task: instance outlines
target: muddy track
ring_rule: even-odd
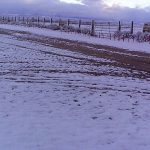
[[[99,58],[103,58],[111,60],[116,61],[115,65],[121,67],[133,69],[133,70],[144,71],[148,73],[150,73],[150,54],[139,52],[128,51],[125,49],[121,49],[113,47],[101,45],[96,45],[85,43],[75,41],[60,39],[53,38],[47,37],[43,37],[29,35],[27,36],[20,37],[22,38],[31,41],[38,42],[55,47],[56,48],[61,48],[76,52],[76,51],[87,55],[94,56]]]
[[[122,49],[108,46],[102,45],[97,45],[86,43],[75,41],[68,40],[55,38],[43,36],[35,35],[31,34],[27,32],[14,31],[8,30],[0,30],[0,34],[5,34],[12,35],[19,40],[25,40],[33,42],[36,42],[44,45],[67,50],[75,52],[78,52],[86,55],[93,56],[98,58],[102,58],[107,59],[113,61],[110,63],[104,64],[107,65],[118,67],[127,68],[131,73],[135,71],[138,71],[138,75],[135,75],[136,77],[141,78],[149,78],[150,76],[150,54],[141,52],[129,51],[125,49]],[[97,62],[91,62],[97,65],[98,65],[102,65],[100,61],[100,64]]]

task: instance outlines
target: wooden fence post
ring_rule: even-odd
[[[99,38],[101,38],[100,31],[99,33]]]
[[[24,24],[25,19],[23,16],[23,22]]]
[[[59,28],[61,25],[61,19],[59,19]]]
[[[94,36],[95,34],[95,22],[96,21],[92,20],[91,31],[91,36]]]
[[[119,24],[118,31],[121,31],[121,22],[119,20]]]
[[[27,16],[27,25],[29,22],[29,18]]]
[[[133,34],[133,32],[134,24],[132,20],[131,27],[131,34]]]
[[[45,25],[46,20],[44,16],[43,24]]]
[[[81,25],[82,21],[80,19],[79,21],[79,27],[81,30]]]
[[[68,19],[67,25],[70,26],[70,20]]]
[[[110,35],[110,22],[108,22],[109,32]]]
[[[50,23],[53,24],[53,19],[51,17]]]
[[[39,26],[39,16],[37,19],[37,23]]]

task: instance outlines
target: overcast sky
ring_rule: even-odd
[[[149,21],[150,23],[150,0],[0,0],[0,13],[3,14],[15,14],[36,15],[46,15],[69,16],[90,17],[99,18],[103,18],[120,19],[144,21]]]

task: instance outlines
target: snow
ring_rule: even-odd
[[[91,37],[86,35],[76,34],[78,33],[69,33],[57,31],[53,31],[49,29],[44,29],[33,27],[28,27],[13,25],[4,24],[0,24],[0,28],[3,29],[7,29],[21,31],[29,32],[33,34],[48,36],[58,38],[67,39],[75,41],[85,42],[87,43],[98,44],[111,46],[126,49],[132,51],[138,51],[143,52],[150,53],[149,46],[150,48],[150,43],[147,42],[141,43],[135,41],[134,43],[132,40],[130,42],[126,41],[123,42],[123,41],[104,39],[100,39],[95,37]]]
[[[150,102],[150,79],[140,79],[128,77],[108,76],[93,76],[88,73],[94,71],[99,73],[103,72],[112,72],[129,73],[127,69],[104,65],[95,65],[89,62],[92,59],[98,62],[110,62],[110,60],[98,58],[77,53],[66,50],[59,49],[27,41],[20,41],[9,35],[1,35],[0,38],[0,120],[0,149],[3,150],[101,150],[142,150],[150,150]],[[71,39],[83,36],[76,35],[51,31],[40,29],[15,26],[1,26],[1,28],[7,28],[15,30],[23,30],[38,34],[45,34],[50,36],[69,35]],[[85,39],[94,40],[94,39],[85,37]]]

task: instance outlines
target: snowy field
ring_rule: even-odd
[[[41,43],[18,39],[12,35],[0,34],[0,150],[136,150],[150,150],[150,78],[146,78],[142,79],[133,77],[130,69],[108,65],[114,62],[107,59],[96,57],[49,46]],[[140,75],[140,70],[135,72]],[[123,76],[126,72],[127,76]]]

